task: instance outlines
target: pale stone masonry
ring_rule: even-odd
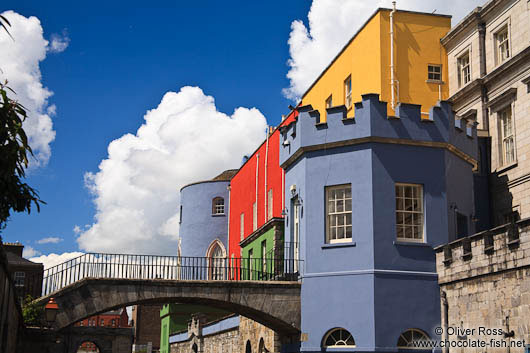
[[[525,218],[530,216],[530,96],[528,87],[530,78],[530,2],[526,0],[492,0],[477,8],[452,29],[441,41],[448,53],[448,79],[450,98],[457,116],[466,120],[468,124],[478,123],[479,137],[489,138],[491,145],[490,156],[484,156],[483,162],[491,164],[487,167],[491,171],[490,186],[492,224],[497,225],[503,224],[513,218]],[[512,115],[508,130],[502,128],[505,113]],[[465,65],[469,56],[469,81],[465,78],[467,73]],[[511,149],[506,144],[514,145],[512,158]]]
[[[449,326],[476,329],[475,334],[469,334],[465,337],[455,335],[435,338],[454,340],[471,339],[484,340],[488,342],[492,339],[499,340],[530,343],[530,218],[515,223],[499,227],[464,238],[443,246],[436,248],[436,261],[442,300],[442,326],[445,332]],[[506,347],[496,349],[453,348],[449,352],[508,352]],[[513,336],[479,334],[478,328],[500,329],[504,332],[513,331]],[[510,353],[524,352],[523,348],[511,347]]]

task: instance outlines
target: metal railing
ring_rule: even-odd
[[[297,281],[301,260],[293,260],[286,256],[275,256],[260,258],[229,258],[189,257],[146,255],[132,255],[116,254],[88,253],[47,269],[44,272],[42,295],[47,295],[64,287],[88,277],[122,279],[156,279],[179,280],[228,280],[232,281],[247,280],[278,281],[284,280]]]

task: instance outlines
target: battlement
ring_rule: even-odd
[[[290,124],[281,128],[280,164],[285,167],[294,161],[303,151],[321,146],[328,148],[340,147],[345,145],[369,142],[403,144],[412,144],[427,147],[444,147],[458,154],[472,164],[476,164],[477,154],[477,139],[476,122],[456,118],[449,102],[442,101],[432,108],[427,116],[422,114],[420,105],[402,103],[396,107],[396,116],[387,116],[387,103],[379,100],[379,94],[364,94],[361,102],[354,103],[355,118],[347,118],[347,109],[344,105],[330,108],[323,112],[313,109],[311,105],[298,107],[299,114],[298,118]],[[322,119],[322,114],[326,114],[326,119]]]
[[[503,271],[526,267],[530,265],[530,224],[530,217],[518,222],[504,225],[463,238],[435,248],[436,254],[436,264],[440,284],[453,282]]]

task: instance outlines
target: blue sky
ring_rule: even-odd
[[[256,2],[250,1],[155,1],[147,9],[144,2],[134,1],[120,2],[14,1],[7,0],[0,11],[11,10],[27,18],[33,15],[40,20],[44,38],[50,41],[45,57],[40,63],[41,84],[54,93],[44,106],[56,105],[56,115],[51,114],[55,136],[48,161],[30,170],[27,183],[39,190],[41,198],[47,202],[38,213],[14,215],[2,233],[4,241],[19,241],[43,255],[77,251],[125,251],[174,253],[178,229],[169,230],[178,208],[178,196],[160,202],[160,209],[175,208],[162,218],[158,217],[156,195],[145,201],[147,207],[141,208],[142,198],[123,200],[122,196],[138,189],[137,180],[145,180],[146,190],[154,194],[177,192],[185,181],[212,177],[224,168],[237,167],[242,155],[251,152],[257,145],[264,127],[261,113],[270,125],[276,125],[292,102],[284,96],[296,96],[323,68],[358,27],[375,9],[377,4],[390,7],[389,0],[368,4],[364,1],[306,0]],[[227,115],[219,134],[202,140],[206,153],[194,155],[201,146],[186,151],[187,145],[159,143],[156,136],[138,138],[133,148],[125,134],[136,135],[147,111],[153,109],[153,120],[160,116],[169,124],[174,119],[188,119],[200,127],[199,132],[181,122],[173,127],[178,140],[216,126],[211,120],[201,120],[205,114],[217,119],[217,111]],[[482,1],[474,1],[455,7],[456,1],[436,1],[402,0],[403,8],[427,11],[458,8],[457,20]],[[127,224],[127,215],[140,214],[153,220],[131,228],[130,234],[110,242],[123,227],[111,228],[111,213]],[[216,145],[237,143],[241,145],[224,147],[231,155],[212,168],[194,167],[193,160],[206,160],[206,155],[215,154]],[[180,160],[136,153],[148,144],[148,149],[170,151],[174,155],[190,155],[192,161],[183,162],[179,170]],[[116,166],[151,170],[132,176],[112,171]],[[50,49],[52,35],[68,44],[64,51]],[[153,165],[144,159],[158,160],[156,174],[160,178],[151,185]],[[175,184],[158,191],[168,178],[162,178],[166,174],[174,176]],[[239,107],[245,123],[235,123],[234,110]],[[181,92],[183,86],[198,86],[203,93],[191,90]],[[114,156],[108,154],[109,144],[116,139]],[[164,104],[160,102],[167,92],[175,92]],[[48,237],[59,238],[54,242],[37,243]],[[161,243],[159,247],[140,246],[149,242]],[[178,108],[189,105],[196,114]],[[249,142],[239,141],[247,130]],[[117,190],[123,183],[131,186],[123,191]],[[204,100],[207,95],[213,97],[215,104]],[[214,110],[196,110],[207,105]],[[290,93],[281,93],[284,88],[290,88]],[[106,166],[99,166],[103,160],[109,161]],[[188,176],[182,169],[192,170]]]

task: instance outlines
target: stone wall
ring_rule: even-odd
[[[158,350],[160,346],[161,323],[160,318],[160,312],[162,305],[158,304],[152,305],[145,304],[141,305],[137,305],[133,307],[133,323],[135,335],[135,344],[140,345],[145,345],[151,342],[153,349]]]
[[[530,344],[530,325],[528,325],[530,314],[530,218],[516,223],[498,227],[454,242],[436,249],[437,269],[442,295],[442,323],[445,328],[458,327],[476,329],[473,333],[465,335],[442,337],[451,340],[460,339],[464,336],[468,339],[505,341],[509,345],[524,340],[526,344]],[[524,352],[523,347],[512,347],[510,351],[505,347],[494,349],[487,349],[488,352]],[[478,331],[480,327],[491,329],[499,329],[503,331],[501,335],[484,334]],[[467,348],[464,352],[483,352],[484,348],[477,349]],[[462,352],[461,348],[450,349],[450,352]],[[509,333],[509,337],[505,337],[504,332]]]
[[[195,351],[193,347],[195,344],[197,353],[246,353],[247,341],[250,345],[252,353],[258,352],[262,353],[269,352],[280,352],[280,337],[272,330],[250,319],[240,316],[238,326],[226,325],[222,325],[223,319],[215,323],[206,324],[201,316],[194,315],[187,330],[187,338],[175,343],[171,344],[170,353],[189,353]],[[214,324],[221,328],[215,330]],[[228,328],[222,329],[223,326]],[[179,336],[183,335],[184,333],[179,334]]]

